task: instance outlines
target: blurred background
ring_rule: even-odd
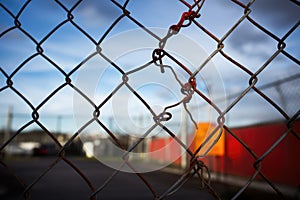
[[[27,184],[33,183],[42,173],[56,159],[61,157],[61,150],[80,167],[91,158],[95,165],[86,167],[92,169],[97,168],[93,158],[98,159],[108,166],[125,155],[120,146],[132,152],[128,159],[143,163],[142,168],[148,165],[152,169],[175,170],[178,176],[188,169],[193,158],[197,157],[209,168],[217,190],[225,200],[240,195],[238,191],[250,181],[255,195],[272,194],[266,198],[273,199],[278,193],[272,184],[276,185],[288,198],[299,199],[300,176],[299,147],[300,70],[299,65],[300,47],[299,26],[300,12],[299,1],[279,0],[275,2],[270,0],[244,1],[205,1],[199,12],[199,18],[195,18],[167,41],[166,48],[174,48],[173,57],[194,73],[197,81],[196,89],[213,102],[209,102],[196,92],[184,108],[182,103],[169,109],[168,107],[180,102],[185,96],[181,90],[183,84],[189,81],[190,75],[170,58],[164,58],[165,73],[161,73],[161,68],[153,63],[148,67],[128,75],[130,88],[124,84],[124,74],[139,68],[152,60],[152,51],[159,46],[159,40],[141,28],[154,28],[154,34],[163,39],[171,25],[176,25],[184,12],[188,11],[188,5],[197,5],[192,9],[196,10],[202,1],[161,1],[157,0],[145,1],[94,1],[90,0],[76,1],[19,1],[3,0],[0,4],[0,128],[1,164],[15,171],[11,174],[24,176]],[[141,30],[146,34],[140,42],[146,41],[157,45],[150,48],[133,49],[113,60],[114,64],[108,61],[116,52],[131,45],[131,40],[114,43],[124,31]],[[26,174],[20,167],[22,163],[30,169],[31,160],[44,159],[45,163],[36,175]],[[171,120],[156,122],[155,117],[167,111],[172,115]],[[12,188],[5,180],[0,186],[0,197]],[[186,47],[179,34],[184,35],[193,45]],[[204,144],[203,149],[197,150],[209,135],[213,135],[209,142]],[[249,3],[251,13],[247,16],[244,7]],[[223,193],[229,187],[234,187],[228,194]],[[246,196],[239,196],[251,199],[251,189]],[[125,5],[130,14],[124,15]],[[189,186],[181,194],[188,194]],[[224,47],[218,50],[220,40]],[[100,114],[94,119],[97,108]],[[174,142],[174,137],[183,143]],[[251,85],[256,77],[258,82]],[[103,48],[99,54],[97,47]],[[191,62],[190,58],[195,58],[195,62]],[[86,71],[92,76],[85,76]],[[224,124],[219,121],[224,117]],[[154,129],[148,132],[154,124]],[[174,182],[179,178],[174,176]],[[177,54],[184,51],[184,55]],[[264,174],[256,176],[260,172]]]

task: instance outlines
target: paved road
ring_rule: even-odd
[[[65,162],[59,162],[56,166],[43,177],[30,191],[31,199],[44,200],[51,200],[70,199],[74,200],[89,199],[91,191],[87,185],[78,174],[73,171]],[[97,199],[113,200],[122,199],[130,199],[135,200],[146,199],[154,199],[153,195],[141,180],[135,174],[119,172],[105,188],[97,195]],[[37,158],[21,160],[11,160],[7,162],[11,167],[27,184],[33,182],[55,159],[53,156],[46,158]],[[95,160],[91,160],[74,158],[72,160],[78,167],[90,180],[95,187],[100,187],[104,182],[114,171]],[[187,200],[210,199],[214,199],[208,191],[199,189],[199,180],[193,177],[178,191],[167,199],[178,200],[186,199]],[[23,199],[22,194],[23,189],[17,181],[7,173],[3,167],[0,170],[0,199],[7,200]],[[175,182],[179,177],[179,175],[159,171],[142,174],[150,183],[158,194],[163,194],[171,184]],[[214,187],[223,199],[229,199],[239,189],[233,187],[214,183]],[[249,191],[239,199],[279,199],[274,196],[268,194]]]

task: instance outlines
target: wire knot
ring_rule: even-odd
[[[186,103],[188,103],[191,99],[195,89],[196,89],[196,79],[194,78],[190,78],[189,82],[186,83],[182,86],[181,91],[182,94],[186,95],[186,97],[184,101]]]
[[[172,118],[172,114],[168,112],[164,112],[160,113],[158,116],[154,116],[153,118],[156,123],[159,123],[163,121],[167,121],[171,119]]]
[[[162,60],[162,59],[165,55],[165,51],[162,49],[155,49],[152,54],[152,58],[154,62],[154,64],[160,67],[161,71],[161,73],[164,73],[165,72],[164,67]]]
[[[189,168],[191,172],[193,168],[195,174],[197,174],[201,181],[201,188],[204,188],[207,183],[207,185],[210,185],[211,179],[211,175],[209,169],[202,160],[200,160],[198,156],[191,158],[190,163],[190,164]],[[205,180],[203,171],[205,171],[207,175],[207,182]],[[206,184],[204,183],[206,182]]]
[[[169,28],[172,32],[173,30],[172,34],[176,34],[180,31],[181,27],[188,27],[191,23],[194,18],[199,17],[200,17],[200,14],[198,14],[194,11],[190,10],[191,11],[185,12],[183,13],[179,21],[176,25],[173,25]],[[186,24],[185,23],[184,25],[185,21],[189,21]]]

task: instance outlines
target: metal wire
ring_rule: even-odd
[[[279,37],[251,18],[251,11],[254,0],[249,1],[247,5],[237,0],[231,2],[244,10],[244,14],[219,38],[201,23],[201,12],[205,4],[205,0],[179,1],[186,7],[186,11],[178,14],[179,21],[170,25],[169,30],[163,38],[159,37],[140,21],[132,16],[128,7],[131,1],[127,0],[122,4],[115,0],[110,1],[122,12],[98,40],[93,37],[82,27],[74,21],[74,12],[83,1],[79,0],[69,9],[60,0],[55,0],[56,4],[67,14],[67,18],[59,23],[40,40],[37,39],[22,27],[21,15],[29,6],[32,1],[28,0],[22,6],[16,15],[0,2],[0,8],[14,20],[14,26],[8,28],[0,33],[0,39],[12,31],[17,30],[35,44],[36,51],[28,57],[9,74],[2,66],[0,69],[1,75],[6,81],[6,85],[0,88],[0,93],[9,90],[19,97],[30,107],[32,119],[19,128],[10,138],[1,145],[0,151],[4,150],[23,130],[33,124],[38,125],[53,141],[60,149],[58,157],[40,175],[36,180],[30,183],[26,183],[2,160],[1,164],[7,168],[14,175],[24,188],[24,198],[29,200],[31,188],[35,185],[60,162],[65,162],[83,179],[90,189],[90,199],[96,199],[105,187],[110,187],[109,184],[125,164],[134,171],[137,177],[141,179],[145,186],[152,194],[154,199],[163,199],[178,191],[179,188],[191,178],[197,175],[203,188],[208,190],[216,199],[222,199],[211,185],[209,167],[198,158],[198,152],[214,137],[216,143],[223,133],[230,135],[248,151],[255,161],[253,164],[255,172],[231,199],[237,199],[259,175],[281,198],[285,197],[280,190],[261,170],[261,165],[265,158],[289,135],[293,135],[295,140],[299,140],[299,133],[294,129],[293,124],[299,116],[300,109],[294,115],[290,115],[262,90],[269,88],[269,84],[262,87],[257,86],[261,73],[266,70],[272,61],[280,55],[298,65],[300,64],[299,59],[290,54],[286,49],[286,40],[299,26],[300,20],[288,30],[283,37]],[[190,164],[185,170],[182,176],[162,194],[158,193],[150,182],[128,162],[128,153],[133,151],[155,127],[160,127],[173,138],[183,148],[190,157]],[[226,117],[249,92],[254,92],[280,113],[286,121],[287,130],[259,157],[247,143],[237,136],[226,123]],[[77,136],[82,134],[84,129],[89,127],[92,123],[96,123],[105,130],[118,147],[128,152],[122,155],[123,163],[104,181],[100,187],[95,187],[83,171],[78,168],[73,162],[66,157],[65,152],[74,141]],[[101,110],[114,96],[122,88],[127,88],[143,105],[151,114],[153,118],[153,124],[148,130],[144,130],[143,137],[134,143],[127,150],[122,144],[114,132],[100,120]],[[146,64],[127,72],[110,58],[101,47],[104,40],[120,22],[124,17],[139,27],[152,37],[157,40],[158,47],[153,50],[152,59]],[[56,139],[53,132],[49,131],[40,120],[39,112],[55,95],[65,88],[70,88],[79,95],[94,108],[91,118],[75,132],[69,140],[63,145]],[[231,96],[234,100],[224,109],[218,107],[217,101],[209,98],[198,87],[196,77],[216,55],[221,56],[249,77],[249,86],[243,91]],[[191,98],[199,98],[205,101],[218,115],[217,126],[209,137],[197,148],[193,151],[162,122],[172,121],[172,115],[169,109],[183,105],[191,120],[197,129],[197,124],[188,107]],[[258,70],[252,71],[229,55],[224,49],[226,40],[245,20],[278,43],[277,49]],[[147,68],[152,64],[160,67],[162,74],[166,70],[170,70],[178,84],[184,97],[179,102],[165,107],[162,113],[157,114],[145,98],[138,93],[129,81],[131,75]],[[66,71],[53,60],[44,52],[43,45],[53,35],[66,24],[71,25],[95,46],[95,50],[79,64],[69,72]],[[35,107],[28,98],[23,95],[21,91],[14,87],[14,80],[19,72],[23,68],[32,60],[38,57],[42,58],[50,64],[66,79]],[[79,71],[83,65],[96,56],[99,56],[109,63],[122,77],[121,81],[101,103],[97,104],[72,82],[72,75]],[[185,28],[193,28],[201,31],[216,43],[216,49],[194,70],[184,65],[181,60],[172,56],[172,54],[166,51],[165,47],[169,40]],[[176,70],[171,66],[164,63],[165,58],[173,60],[175,64],[185,72],[188,77],[185,83],[179,80]],[[280,84],[287,81],[278,80],[275,84]],[[291,1],[295,6],[299,6],[299,2]],[[203,176],[204,171],[208,174],[208,179]]]

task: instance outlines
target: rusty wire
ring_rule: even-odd
[[[32,110],[32,119],[21,127],[0,147],[0,152],[19,135],[26,128],[35,123],[47,134],[60,149],[58,157],[36,180],[31,183],[24,183],[21,177],[14,173],[4,161],[0,161],[17,179],[24,188],[24,195],[25,199],[30,199],[30,191],[34,185],[60,162],[65,162],[83,179],[90,189],[90,199],[96,199],[101,192],[119,172],[125,164],[134,171],[153,195],[153,199],[163,199],[174,193],[187,181],[196,175],[200,180],[201,187],[208,190],[217,200],[221,198],[210,184],[210,177],[209,168],[199,158],[197,154],[210,139],[216,135],[215,144],[223,133],[223,128],[243,146],[255,160],[253,164],[255,172],[232,198],[236,200],[259,175],[280,197],[284,196],[280,190],[261,170],[261,163],[287,135],[294,135],[299,141],[299,133],[293,128],[293,124],[300,115],[299,109],[292,117],[282,108],[263,92],[263,88],[256,86],[260,75],[278,55],[282,55],[291,61],[299,65],[299,59],[295,57],[285,50],[286,45],[285,41],[299,26],[300,20],[280,38],[251,18],[251,6],[255,1],[251,0],[247,5],[237,0],[231,1],[244,10],[244,13],[228,31],[220,39],[201,24],[201,11],[205,4],[205,0],[197,0],[191,1],[179,0],[186,8],[186,12],[178,13],[179,20],[170,25],[169,30],[162,39],[158,36],[131,15],[130,10],[127,10],[128,0],[122,4],[115,0],[110,1],[123,12],[103,34],[98,41],[74,21],[73,11],[79,6],[82,0],[77,1],[69,10],[60,0],[54,0],[67,14],[67,18],[61,22],[50,31],[39,41],[22,28],[22,22],[19,18],[31,2],[27,0],[15,16],[4,4],[0,3],[0,7],[14,20],[14,25],[0,33],[0,38],[15,29],[23,34],[35,44],[36,52],[26,59],[9,74],[0,66],[1,76],[5,77],[6,84],[0,91],[10,90],[20,97]],[[128,154],[136,148],[152,130],[159,126],[173,138],[183,148],[190,157],[190,164],[185,170],[181,177],[162,194],[158,194],[149,181],[128,162]],[[286,120],[287,129],[276,142],[271,145],[265,153],[259,156],[226,125],[226,115],[250,92],[255,92],[276,109]],[[71,161],[65,155],[65,151],[78,135],[82,134],[83,130],[95,122],[104,129],[114,142],[122,149],[128,152],[122,155],[123,163],[104,181],[100,187],[95,187],[83,172]],[[99,118],[103,106],[112,99],[115,93],[123,87],[129,89],[151,113],[153,118],[153,125],[143,133],[143,137],[126,149],[121,143],[113,131],[108,128]],[[46,127],[39,120],[39,110],[60,91],[65,87],[70,87],[90,104],[94,108],[93,117],[75,132],[66,144],[62,145]],[[157,49],[153,49],[152,60],[145,64],[130,71],[126,72],[105,54],[101,47],[104,40],[122,18],[126,18],[157,40]],[[197,85],[196,75],[201,72],[217,54],[222,56],[236,67],[249,76],[249,85],[243,92],[233,95],[234,99],[225,109],[219,108],[217,104],[200,90]],[[211,106],[218,114],[218,125],[211,134],[195,151],[191,151],[163,122],[171,120],[173,115],[167,111],[171,108],[183,105],[191,120],[197,128],[196,122],[188,108],[190,98],[201,98]],[[277,50],[265,62],[259,69],[253,72],[226,53],[224,49],[224,43],[231,34],[243,21],[247,21],[278,43]],[[184,97],[179,102],[165,107],[162,113],[156,114],[144,98],[138,94],[128,81],[130,75],[146,68],[152,64],[158,66],[163,74],[166,70],[170,70],[177,82]],[[58,30],[66,23],[70,24],[95,45],[95,51],[69,72],[65,71],[44,53],[43,44]],[[19,90],[15,88],[13,80],[20,70],[30,61],[37,57],[41,57],[55,67],[59,73],[65,77],[65,82],[55,89],[36,107]],[[98,105],[94,102],[79,88],[72,82],[71,76],[80,69],[87,62],[95,56],[100,56],[115,68],[122,76],[121,83]],[[191,27],[200,30],[216,42],[216,49],[193,71],[183,64],[164,49],[170,38],[174,36],[184,28]],[[176,71],[172,67],[163,63],[165,58],[173,60],[176,65],[184,70],[189,77],[184,83],[178,79]],[[292,1],[296,6],[300,6],[298,1]],[[204,172],[209,175],[206,180],[203,175]]]

